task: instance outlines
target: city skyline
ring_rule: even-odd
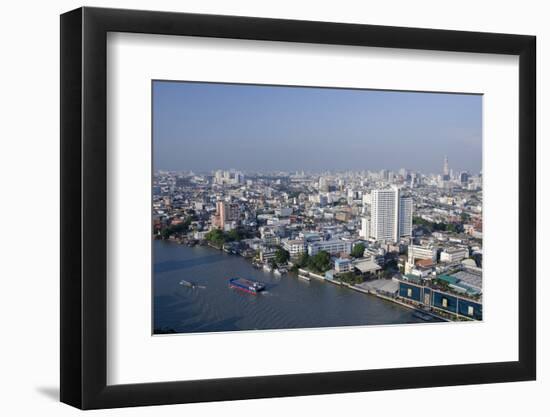
[[[483,201],[481,119],[482,96],[475,95],[339,89],[156,81],[153,85],[153,152],[152,207],[154,334],[194,333],[396,324],[483,321]]]
[[[328,169],[322,170],[295,170],[291,171],[287,170],[245,170],[232,167],[218,167],[207,170],[177,169],[156,169],[154,173],[167,172],[189,173],[213,175],[217,172],[238,172],[243,174],[252,175],[279,174],[300,174],[311,176],[326,176],[346,174],[378,173],[382,171],[397,173],[403,169],[410,173],[418,173],[427,176],[439,175],[443,176],[458,176],[462,173],[465,172],[473,176],[481,175],[481,171],[477,172],[473,172],[456,167],[448,167],[445,163],[449,159],[445,156],[444,164],[442,170],[433,172],[423,172],[405,167],[390,170],[383,168],[379,170],[366,169],[360,170],[349,170],[351,169],[333,170]],[[445,169],[447,166],[448,170]]]
[[[153,85],[153,140],[154,170],[207,172],[219,169],[234,169],[246,172],[351,172],[406,169],[426,174],[443,172],[443,158],[449,156],[449,168],[454,172],[467,171],[475,175],[481,171],[482,152],[481,123],[482,96],[478,95],[295,87],[155,81]]]

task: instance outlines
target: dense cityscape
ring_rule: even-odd
[[[482,320],[482,175],[451,168],[447,156],[441,155],[441,172],[428,174],[407,169],[352,172],[249,172],[221,169],[210,172],[156,171],[153,178],[153,239],[191,247],[208,246],[233,256],[243,257],[252,265],[284,280],[317,280],[367,294],[365,301],[374,296],[410,309],[424,322]],[[194,287],[195,283],[183,280],[182,285]]]

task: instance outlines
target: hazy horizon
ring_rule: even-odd
[[[208,172],[218,169],[234,169],[246,172],[328,172],[397,170],[404,168],[428,174],[442,172],[444,155],[448,157],[449,167],[455,171],[467,170],[476,175],[482,168],[482,95],[385,91],[330,88],[297,87],[162,81],[153,81],[153,148],[154,170]]]

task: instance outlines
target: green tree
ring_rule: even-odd
[[[379,273],[379,275],[383,278],[392,278],[395,274],[395,273],[399,272],[399,268],[397,259],[393,258],[386,258],[386,260],[385,264],[383,268]]]
[[[162,239],[166,239],[165,240],[169,238],[171,234],[170,228],[169,227],[162,229],[160,232]]]
[[[226,241],[237,241],[241,240],[241,238],[240,234],[237,229],[232,229],[234,230],[229,231],[225,236]]]
[[[438,231],[443,231],[447,230],[447,224],[443,222],[438,222],[440,223],[432,223],[433,227],[433,230]]]
[[[442,289],[448,291],[450,290],[448,282],[445,281],[438,278],[434,280],[434,283]]]
[[[355,258],[362,258],[365,250],[365,246],[363,243],[359,243],[354,246],[351,252],[351,255]]]
[[[398,263],[397,259],[389,259],[385,264],[384,269],[387,270],[391,270],[395,271],[398,270]]]
[[[185,234],[189,231],[189,227],[192,221],[192,219],[188,217],[183,221],[179,223],[175,224],[171,224],[171,225],[161,230],[161,235],[163,239],[167,239],[171,236],[177,234]]]
[[[299,268],[306,267],[309,263],[309,256],[307,252],[305,252],[301,254],[301,255],[293,264],[292,270],[293,272],[297,272]]]
[[[431,226],[432,224],[432,223],[420,217],[413,216],[413,224],[418,225],[427,226]]]
[[[218,229],[214,229],[212,230],[206,234],[205,239],[210,242],[217,246],[221,246],[226,240],[225,236],[222,230]]]
[[[446,229],[448,232],[455,233],[461,233],[463,230],[463,228],[462,224],[458,223],[450,223],[446,224]]]
[[[316,272],[324,272],[330,269],[330,254],[325,251],[320,251],[315,255],[309,258],[308,262],[308,266]]]
[[[435,227],[436,224],[428,221],[420,217],[413,217],[413,224],[419,226],[420,226],[425,230],[431,233],[432,232],[434,231]]]
[[[348,272],[338,275],[338,280],[341,280],[340,281],[351,285],[355,285],[363,282],[363,278],[361,276],[357,275],[352,272]]]
[[[276,251],[275,256],[275,260],[279,265],[287,263],[290,258],[290,253],[282,248],[278,248]]]

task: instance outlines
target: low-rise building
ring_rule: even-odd
[[[416,260],[422,260],[429,259],[434,262],[437,260],[437,248],[431,245],[427,246],[409,245],[407,250],[408,256],[408,263],[414,264]]]
[[[331,240],[315,242],[308,245],[308,253],[311,257],[315,255],[321,251],[325,251],[332,255],[336,255],[341,253],[350,254],[352,247],[352,242],[335,239]]]
[[[352,262],[350,259],[344,258],[337,258],[334,263],[335,267],[334,268],[337,274],[338,273],[343,273],[351,271],[353,268]]]
[[[360,273],[365,274],[373,274],[377,272],[383,268],[377,263],[373,257],[368,257],[353,261],[353,267],[357,269]]]
[[[283,239],[281,242],[283,248],[289,253],[291,257],[296,257],[306,252],[306,244],[304,240],[300,239],[293,239],[295,240],[287,239]]]
[[[441,262],[453,263],[461,261],[469,256],[469,250],[466,248],[460,248],[447,248],[441,252],[440,258]]]
[[[193,235],[193,238],[197,240],[202,240],[206,239],[206,234],[207,236],[208,231],[195,231]]]
[[[281,207],[283,208],[279,208],[275,209],[275,215],[281,217],[288,217],[292,214],[293,210],[291,207]]]
[[[262,247],[260,250],[260,261],[265,262],[275,258],[276,254],[276,248],[268,247]]]
[[[456,294],[454,294],[424,285],[422,280],[419,278],[408,277],[408,278],[398,280],[399,286],[398,296],[403,299],[413,304],[431,309],[432,311],[446,315],[454,316],[458,318],[468,318],[474,320],[482,320],[482,302]]]
[[[431,276],[433,272],[433,266],[422,266],[422,264],[419,264],[415,265],[410,269],[409,274],[417,276],[424,279],[429,279]]]

